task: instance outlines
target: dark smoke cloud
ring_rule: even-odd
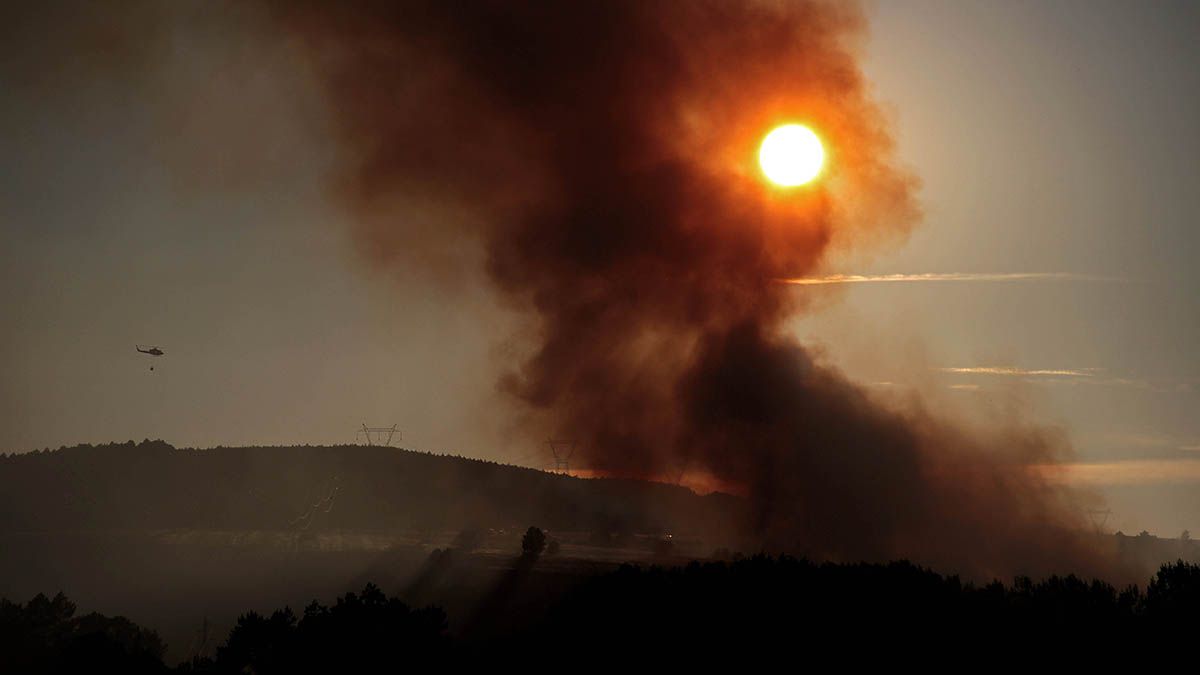
[[[533,351],[500,384],[553,434],[578,440],[590,466],[607,474],[644,477],[667,476],[682,466],[751,495],[757,510],[750,530],[760,546],[844,559],[908,557],[977,574],[1099,569],[1066,494],[1027,468],[1056,462],[1067,445],[1050,433],[1023,427],[979,438],[918,408],[901,412],[882,406],[831,368],[821,365],[784,328],[785,320],[804,310],[803,293],[776,280],[813,274],[834,247],[862,250],[903,237],[918,218],[913,178],[894,166],[890,136],[857,64],[856,46],[865,25],[857,7],[819,2],[610,2],[344,3],[275,7],[277,19],[299,40],[325,85],[345,154],[339,193],[356,215],[362,241],[392,264],[453,277],[457,249],[481,241],[489,277],[503,297],[527,316]],[[828,172],[812,187],[782,192],[766,186],[755,166],[756,145],[770,127],[788,121],[806,122],[823,136],[829,153]]]

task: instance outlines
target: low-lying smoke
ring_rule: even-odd
[[[392,251],[391,262],[443,275],[464,241],[482,242],[488,277],[503,298],[527,316],[532,351],[499,385],[552,434],[578,440],[590,466],[604,473],[641,477],[667,476],[685,465],[745,491],[757,507],[749,532],[754,545],[846,560],[907,557],[978,574],[1097,569],[1067,494],[1027,467],[1054,463],[1068,446],[1055,435],[1023,426],[981,439],[920,409],[899,412],[882,406],[836,371],[817,362],[784,326],[804,305],[802,292],[777,280],[813,276],[834,247],[866,248],[902,238],[918,218],[913,178],[895,166],[892,140],[856,61],[865,19],[855,6],[818,2],[604,2],[442,2],[281,4],[273,12],[302,45],[324,84],[345,155],[338,193],[357,216],[358,234],[372,250]],[[814,185],[784,192],[766,184],[755,165],[756,144],[773,125],[799,121],[818,131],[827,146],[828,170]]]

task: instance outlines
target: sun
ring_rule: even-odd
[[[774,129],[763,139],[759,152],[759,161],[762,171],[770,181],[781,187],[794,187],[808,183],[818,176],[824,163],[825,155],[823,146],[817,135],[808,127],[798,124],[785,124]]]

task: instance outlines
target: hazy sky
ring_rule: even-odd
[[[286,44],[256,45],[254,20],[207,22],[200,7],[156,8],[143,30],[118,25],[117,33],[146,39],[110,64],[55,56],[66,40],[43,16],[11,23],[27,36],[0,49],[0,308],[0,450],[19,451],[77,443],[160,437],[179,446],[350,442],[358,425],[401,425],[405,446],[541,465],[545,455],[495,403],[494,374],[508,352],[509,320],[474,275],[448,287],[378,264],[351,242],[348,219],[330,200],[327,178],[333,151],[315,88]],[[846,274],[1067,273],[1075,277],[1004,281],[935,281],[796,287],[821,299],[822,312],[797,320],[795,329],[855,379],[890,397],[920,390],[930,403],[984,416],[1022,413],[1069,431],[1081,465],[1071,476],[1106,493],[1118,528],[1169,533],[1200,528],[1200,308],[1195,215],[1200,209],[1200,7],[1194,3],[879,2],[871,5],[865,68],[894,120],[901,157],[923,181],[924,222],[904,245],[871,257],[833,260],[829,272]],[[156,361],[135,352],[134,343],[160,345],[168,354]]]

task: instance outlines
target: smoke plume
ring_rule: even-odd
[[[683,465],[743,491],[753,499],[755,519],[747,528],[757,546],[840,559],[904,557],[978,574],[1096,569],[1067,494],[1027,467],[1054,463],[1068,447],[1059,436],[1025,425],[977,436],[917,406],[901,411],[881,405],[835,370],[818,362],[783,326],[805,307],[803,290],[777,281],[822,273],[822,262],[837,248],[859,251],[900,240],[919,218],[912,176],[895,166],[892,140],[856,60],[865,20],[857,7],[823,2],[444,2],[283,4],[272,11],[299,41],[324,84],[344,157],[337,191],[356,216],[359,238],[391,264],[451,276],[472,241],[482,246],[489,281],[526,319],[530,351],[499,383],[548,433],[577,440],[589,466],[607,474],[653,478],[673,474]],[[802,122],[822,135],[828,154],[826,173],[812,185],[784,192],[764,182],[754,160],[763,134],[785,122]]]

